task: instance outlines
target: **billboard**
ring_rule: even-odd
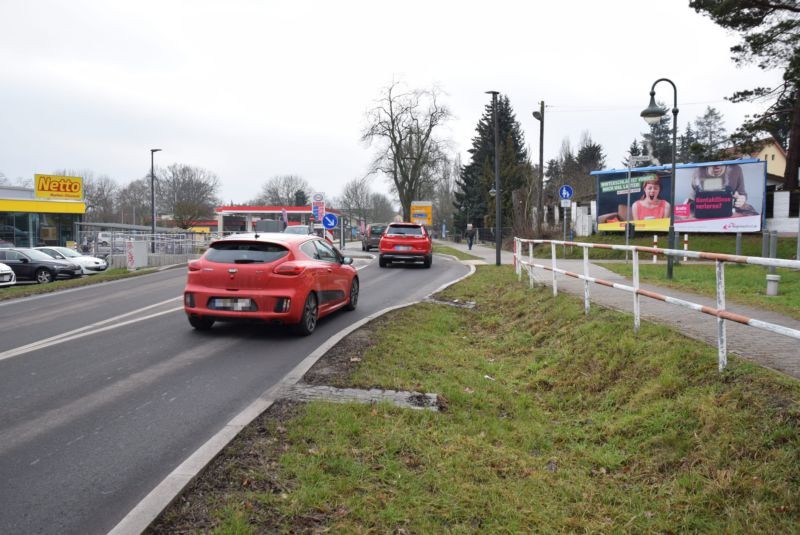
[[[412,201],[410,209],[411,215],[411,222],[427,226],[432,226],[432,203],[429,201]]]
[[[749,159],[695,164],[681,164],[676,166],[675,189],[675,207],[669,201],[672,187],[671,166],[662,166],[630,169],[630,176],[627,169],[592,172],[597,178],[597,230],[602,231],[623,231],[627,221],[631,222],[637,231],[668,231],[670,214],[674,210],[675,232],[705,232],[716,233],[757,232],[761,230],[764,208],[766,177],[766,162]]]

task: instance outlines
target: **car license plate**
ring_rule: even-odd
[[[211,302],[211,308],[219,310],[232,310],[237,311],[250,310],[252,303],[250,298],[213,298]]]
[[[411,246],[403,245],[396,245],[395,248],[395,250],[403,251],[407,251],[412,249]]]
[[[0,282],[9,282],[11,279],[11,275],[9,274],[3,274],[1,275],[0,276]]]

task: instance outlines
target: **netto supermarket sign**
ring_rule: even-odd
[[[83,181],[81,177],[62,176],[35,174],[35,197],[49,199],[78,200],[83,200]]]

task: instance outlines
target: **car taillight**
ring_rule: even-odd
[[[190,261],[188,264],[188,270],[191,271],[198,271],[201,269],[198,261]]]
[[[274,268],[273,273],[280,275],[293,276],[297,276],[301,274],[305,271],[305,266],[292,262],[284,262]]]

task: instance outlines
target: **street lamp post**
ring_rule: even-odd
[[[667,78],[660,78],[653,83],[650,93],[650,101],[648,107],[640,113],[641,117],[651,126],[657,124],[660,120],[662,116],[666,115],[667,110],[658,106],[655,101],[655,87],[658,83],[663,81],[667,82],[672,86],[674,93],[674,105],[672,109],[673,119],[672,152],[671,188],[670,201],[670,212],[668,238],[668,248],[675,249],[674,213],[675,209],[675,201],[677,134],[677,116],[679,111],[677,105],[677,89],[674,83]],[[667,255],[667,279],[673,279],[673,256]]]
[[[545,105],[544,101],[540,101],[540,110],[532,112],[533,117],[540,122],[539,155],[539,188],[537,200],[536,234],[538,238],[542,236],[543,206],[544,173],[543,166],[543,147],[544,125],[544,117]]]
[[[155,253],[156,216],[155,201],[154,178],[154,153],[161,151],[161,149],[150,149],[151,155],[151,172],[150,176],[151,180],[151,253]]]
[[[487,91],[486,94],[492,94],[492,111],[494,127],[494,158],[495,188],[496,228],[495,234],[496,256],[496,265],[501,266],[501,224],[502,212],[501,208],[502,200],[499,172],[499,129],[497,111],[497,91]]]

